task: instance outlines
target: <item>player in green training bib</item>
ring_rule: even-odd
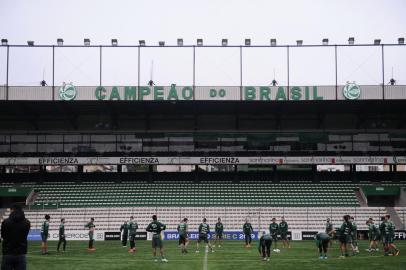
[[[152,218],[152,222],[147,226],[146,231],[152,233],[152,245],[154,260],[156,262],[158,261],[156,255],[158,246],[160,249],[161,261],[164,262],[168,262],[164,255],[164,250],[162,241],[161,236],[161,232],[166,229],[166,225],[162,224],[161,222],[157,221],[157,216],[153,214]]]
[[[394,243],[395,225],[391,220],[389,215],[385,215],[384,228],[384,234],[385,256],[391,255],[398,256],[400,252],[400,251],[396,246]]]
[[[274,245],[274,250],[272,251],[279,252],[279,250],[277,248],[277,238],[279,231],[279,226],[276,222],[276,218],[272,218],[272,222],[269,227],[270,234],[271,234]]]
[[[178,223],[177,229],[179,236],[179,244],[181,248],[182,254],[188,253],[187,249],[188,243],[189,245],[188,234],[188,224],[187,226],[188,219],[186,218],[184,218],[182,222],[179,225]]]
[[[91,218],[90,221],[85,226],[89,231],[89,236],[88,251],[95,251],[96,249],[94,247],[94,233],[95,229],[94,218]]]
[[[210,232],[210,227],[207,223],[207,222],[206,218],[203,218],[203,222],[199,225],[198,231],[199,233],[199,237],[196,246],[196,253],[200,252],[199,251],[199,243],[202,241],[206,244],[211,251],[212,252],[214,252],[213,248],[210,243],[208,239],[208,235]],[[208,251],[206,248],[206,252]]]
[[[132,215],[128,224],[129,237],[130,241],[130,247],[129,251],[130,253],[134,253],[136,251],[135,246],[135,240],[136,232],[138,228],[138,224],[134,221],[134,217]]]
[[[350,217],[351,226],[351,237],[350,242],[353,254],[354,255],[359,252],[357,238],[358,240],[357,225],[355,222],[354,217]]]
[[[270,257],[272,241],[272,236],[264,231],[262,234],[262,235],[259,240],[258,250],[261,255],[262,253],[262,257],[264,261],[270,261]]]
[[[348,257],[348,248],[347,246],[351,239],[351,233],[352,225],[350,221],[349,222],[350,217],[349,215],[345,215],[344,217],[343,215],[343,222],[340,228],[339,229],[339,237],[341,254],[340,258],[343,258]]]
[[[50,215],[46,214],[48,215],[45,215],[45,219],[41,227],[41,241],[42,239],[41,246],[41,253],[42,255],[46,255],[49,254],[48,251],[48,244],[47,240],[48,240],[49,229]]]
[[[281,237],[282,242],[283,240],[283,246],[289,248],[290,248],[290,244],[288,238],[288,226],[287,222],[286,222],[284,217],[281,217],[281,222],[279,224],[279,230]]]
[[[253,228],[251,224],[247,218],[245,222],[243,225],[243,231],[245,239],[245,247],[247,248],[251,247],[252,238],[251,235],[253,232]]]
[[[328,243],[329,243],[331,238],[330,235],[324,232],[320,232],[315,235],[316,245],[318,247],[319,251],[319,259],[327,259]]]
[[[366,224],[368,228],[368,237],[370,242],[369,244],[369,248],[365,250],[371,252],[379,251],[378,247],[377,249],[378,242],[380,238],[380,233],[379,228],[375,223],[374,225],[374,220],[371,218],[370,217],[366,223]]]
[[[67,251],[66,250],[66,245],[67,243],[65,235],[65,220],[63,217],[59,226],[59,240],[57,246],[57,252],[59,252],[60,248],[60,246],[63,242],[63,252]]]
[[[122,233],[122,246],[125,247],[127,246],[128,234],[128,224],[126,220],[121,226],[120,229],[120,233]]]
[[[222,221],[221,223],[221,219],[219,216],[218,221],[215,225],[215,234],[216,236],[214,246],[218,245],[218,247],[221,247],[222,242],[223,238],[224,227]]]

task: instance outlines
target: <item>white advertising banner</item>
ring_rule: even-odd
[[[66,231],[65,229],[65,237],[67,241],[74,240],[89,240],[89,234],[88,230],[82,230]],[[96,230],[94,233],[94,239],[97,241],[104,241],[104,231],[100,231]],[[59,240],[59,233],[56,229],[55,231],[49,231],[49,236],[48,240]]]
[[[358,164],[406,164],[406,156],[291,156],[287,157],[279,156],[245,157],[133,157],[128,156],[124,157],[10,157],[0,157],[0,165],[90,165],[132,165],[136,164],[147,165],[205,165],[222,164],[239,165],[237,164],[268,165],[295,164]]]

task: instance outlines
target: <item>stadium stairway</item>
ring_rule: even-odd
[[[386,207],[386,211],[388,215],[389,214],[397,229],[398,228],[403,228],[404,226],[404,225],[398,214],[398,213],[394,207]]]

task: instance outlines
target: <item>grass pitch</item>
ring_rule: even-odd
[[[29,270],[44,270],[51,269],[64,270],[71,269],[80,270],[84,269],[99,270],[113,270],[138,269],[147,270],[152,269],[183,270],[229,270],[242,269],[246,270],[257,269],[296,269],[300,270],[313,269],[336,269],[342,270],[346,269],[357,270],[392,269],[390,270],[406,269],[406,241],[396,241],[397,246],[402,250],[398,257],[384,257],[382,252],[370,253],[366,252],[367,241],[360,241],[359,245],[361,253],[356,256],[343,259],[338,258],[340,254],[336,242],[329,251],[329,258],[325,260],[318,260],[318,253],[314,241],[304,241],[292,242],[292,249],[283,249],[279,241],[278,248],[282,251],[278,253],[271,252],[271,262],[262,262],[257,249],[257,243],[254,243],[253,247],[249,249],[244,248],[242,241],[225,241],[221,248],[216,247],[214,253],[205,253],[203,245],[200,249],[200,253],[195,253],[195,241],[191,241],[188,254],[181,254],[176,241],[164,241],[165,251],[168,263],[153,261],[150,241],[136,241],[137,252],[133,254],[128,253],[128,248],[123,248],[119,241],[96,242],[97,251],[87,252],[87,241],[74,241],[68,242],[66,253],[56,253],[56,241],[49,241],[49,247],[50,255],[40,255],[40,242],[30,242],[27,257]]]

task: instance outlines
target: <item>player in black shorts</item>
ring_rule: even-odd
[[[188,224],[187,226],[188,219],[186,218],[184,218],[182,222],[177,226],[177,230],[179,234],[179,244],[183,253],[188,253],[187,251],[187,247],[189,242],[188,237]]]
[[[202,222],[199,226],[198,233],[199,231],[199,236],[196,247],[196,253],[200,252],[199,251],[199,243],[202,241],[208,245],[209,249],[213,252],[214,252],[213,248],[209,242],[208,239],[208,235],[210,232],[210,226],[205,222],[207,221],[206,218],[203,218],[203,224]]]

